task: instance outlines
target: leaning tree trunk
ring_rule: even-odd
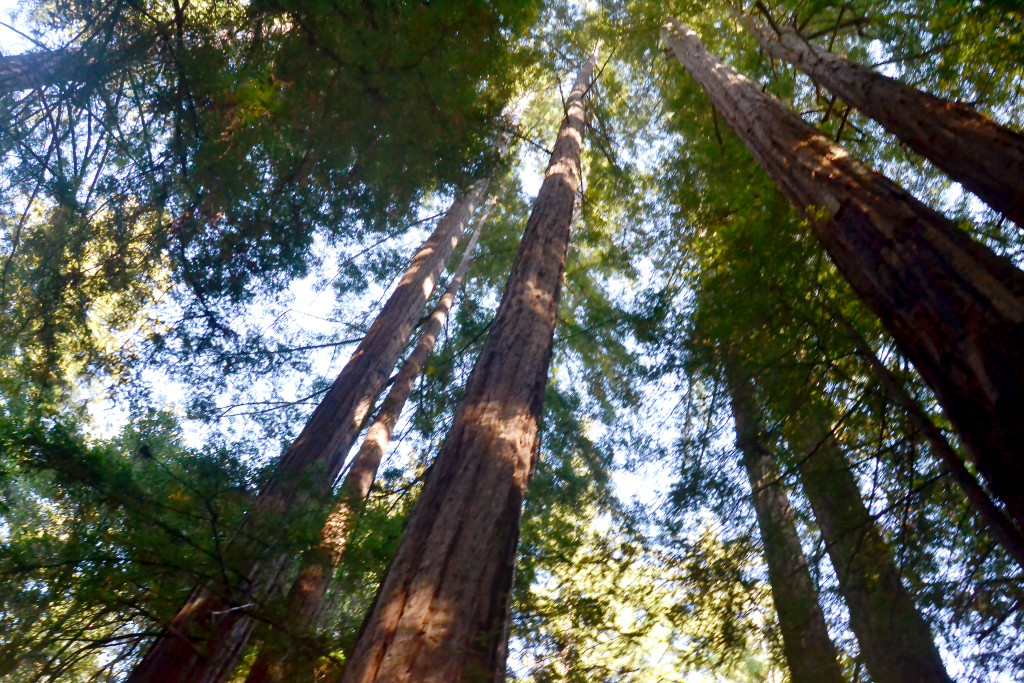
[[[839,588],[850,614],[850,627],[857,638],[866,668],[876,683],[923,683],[950,682],[929,628],[903,584],[891,550],[879,532],[872,516],[865,506],[856,480],[831,429],[831,417],[824,403],[814,402],[792,416],[783,431],[795,452],[801,484],[812,509],[838,580]]]
[[[406,402],[432,351],[472,260],[472,255],[487,215],[486,210],[479,220],[461,261],[446,290],[432,311],[421,338],[395,378],[372,423],[341,487],[339,503],[331,513],[322,531],[322,542],[307,555],[286,597],[282,629],[270,637],[289,640],[290,646],[281,648],[281,643],[265,643],[246,678],[246,683],[290,683],[294,681],[313,681],[318,652],[311,644],[316,631],[316,622],[334,570],[340,561],[355,518],[369,494],[383,455]]]
[[[444,683],[503,680],[506,654],[506,622],[512,585],[522,501],[538,449],[538,426],[550,357],[575,198],[580,176],[580,154],[585,125],[585,104],[596,61],[596,51],[581,69],[566,102],[566,114],[488,339],[477,361],[450,430],[408,522],[400,544],[341,678],[347,683],[389,682]]]
[[[767,29],[753,18],[737,10],[733,10],[734,15],[756,38],[769,55],[792,64],[805,73],[817,84],[827,89],[880,124],[914,151],[923,156],[1009,219],[1024,227],[1024,135],[1004,127],[968,106],[938,98],[827,51],[819,49],[802,38],[793,27],[777,26],[774,31]]]
[[[823,613],[818,602],[818,595],[797,532],[794,513],[771,456],[763,440],[761,423],[751,380],[740,368],[736,359],[726,356],[724,360],[727,389],[731,400],[737,443],[752,487],[752,500],[760,532],[775,607],[783,640],[783,650],[790,669],[793,683],[846,683],[838,658],[838,653],[828,634]]]
[[[925,410],[875,353],[868,342],[845,316],[836,304],[825,296],[824,300],[828,311],[838,325],[850,339],[856,352],[871,369],[879,383],[893,402],[902,409],[910,422],[927,440],[933,454],[941,461],[953,480],[958,484],[970,504],[981,516],[993,537],[1000,542],[1009,555],[1024,569],[1024,535],[1018,527],[1023,520],[1017,520],[1017,525],[997,506],[975,477],[967,468],[957,452],[929,416]]]
[[[453,204],[434,231],[416,253],[401,280],[358,347],[300,433],[279,462],[273,480],[257,497],[251,525],[236,536],[233,547],[266,540],[250,538],[253,527],[266,534],[283,514],[327,495],[373,404],[392,371],[470,217],[487,189],[487,180],[477,182],[462,199]],[[227,677],[244,649],[253,625],[247,609],[265,597],[280,580],[278,574],[289,558],[272,554],[269,558],[247,560],[239,573],[241,585],[229,593],[211,586],[198,588],[173,618],[128,679],[132,683],[218,683]]]
[[[892,335],[902,353],[909,358],[936,395],[992,490],[1018,515],[1024,510],[1024,460],[1021,456],[1024,426],[1019,407],[1024,404],[1024,289],[1024,273],[979,244],[889,180],[870,169],[787,110],[779,102],[710,53],[693,32],[674,22],[663,30],[663,38],[744,142],[757,160],[796,205],[805,211],[817,236],[840,271]]]

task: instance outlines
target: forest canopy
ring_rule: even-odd
[[[229,0],[21,0],[0,19],[0,681],[180,682],[397,681],[881,683],[1024,680],[1024,136],[1024,11],[1012,0],[573,0]]]

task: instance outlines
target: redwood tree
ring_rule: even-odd
[[[464,197],[454,203],[412,259],[410,265],[360,344],[287,452],[280,459],[273,479],[257,498],[251,525],[266,533],[268,524],[292,508],[305,506],[326,496],[373,404],[392,371],[444,267],[487,188],[488,180],[476,182]],[[241,586],[228,594],[213,586],[200,587],[191,595],[128,678],[134,683],[150,682],[215,683],[229,674],[244,648],[253,625],[247,611],[253,602],[259,602],[277,579],[278,572],[289,558],[276,556],[259,559],[251,552],[239,572]],[[236,536],[235,545],[257,542],[244,531]]]
[[[662,37],[771,177],[809,218],[813,230],[841,273],[880,320],[935,393],[993,491],[1018,515],[1024,510],[1024,460],[1020,456],[1020,444],[1024,442],[1024,421],[1020,420],[1019,406],[1024,404],[1024,276],[1009,260],[998,257],[880,174],[873,171],[783,107],[778,101],[706,50],[697,35],[673,20],[663,29]]]
[[[797,532],[794,513],[772,456],[766,444],[752,381],[741,368],[738,360],[726,354],[724,365],[727,391],[731,402],[737,443],[751,486],[751,498],[755,511],[775,607],[783,640],[783,649],[793,683],[845,683],[836,648],[828,635],[825,619],[818,601],[818,594]]]
[[[444,325],[467,271],[486,216],[486,209],[465,250],[463,257],[446,290],[432,311],[421,336],[414,349],[397,374],[372,423],[341,487],[339,504],[332,511],[321,533],[322,543],[308,553],[287,595],[281,636],[290,637],[300,644],[286,652],[273,644],[264,644],[246,679],[247,683],[287,683],[291,681],[312,680],[317,655],[314,649],[302,647],[302,642],[315,634],[316,622],[335,567],[340,561],[355,518],[368,496],[394,428]]]
[[[341,678],[347,683],[378,681],[445,682],[492,680],[504,675],[506,648],[505,626],[512,585],[522,501],[538,449],[538,424],[547,374],[575,199],[580,180],[580,157],[585,124],[585,105],[596,62],[596,50],[580,70],[566,103],[566,111],[545,176],[509,276],[508,285],[449,432],[408,523],[397,551]]]
[[[782,429],[794,451],[803,490],[810,504],[839,583],[839,590],[850,613],[850,627],[857,638],[865,665],[873,680],[879,683],[930,683],[951,682],[933,639],[929,626],[917,609],[894,561],[892,551],[881,535],[870,512],[864,504],[858,484],[832,428],[830,411],[823,401],[812,397],[801,410],[795,411]]]
[[[817,83],[876,121],[916,152],[929,160],[992,207],[1017,224],[1024,226],[1024,135],[1002,126],[967,105],[941,99],[814,45],[802,37],[794,27],[776,24],[771,31],[748,15],[733,9],[734,15],[757,39],[769,56],[791,63]]]

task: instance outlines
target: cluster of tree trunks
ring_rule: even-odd
[[[596,50],[581,69],[568,98],[562,125],[493,325],[449,432],[345,669],[336,675],[342,682],[498,680],[505,672],[506,626],[522,502],[538,450],[538,429],[580,170],[586,103],[596,63]],[[707,50],[694,32],[670,20],[662,38],[773,179],[806,215],[833,261],[935,392],[982,475],[1016,521],[1024,520],[1024,461],[1018,456],[1024,433],[1018,410],[1024,400],[1024,274],[809,126]],[[949,681],[928,627],[902,583],[889,549],[865,505],[833,431],[827,405],[807,405],[787,422],[787,439],[798,454],[800,480],[821,531],[871,677],[879,682]],[[454,204],[416,255],[370,330],[280,463],[275,478],[258,496],[251,527],[327,495],[488,184],[481,180]],[[880,123],[1010,219],[1024,225],[1024,139],[967,108],[929,96],[808,44],[788,27],[769,32],[749,17],[738,15],[771,55],[787,60]],[[843,678],[834,644],[830,641],[789,502],[762,432],[753,381],[734,363],[725,367],[739,446],[746,467],[793,680],[839,683]],[[241,589],[231,594],[214,585],[198,587],[128,678],[131,682],[221,683],[228,676],[247,644],[252,622],[247,609],[277,589],[287,557],[252,557],[237,573]],[[367,496],[388,439],[468,268],[472,244],[414,352],[400,372],[344,484],[341,500],[289,592],[286,632],[309,639],[328,583],[356,514]],[[861,340],[858,347],[886,390],[905,409],[1020,563],[1020,532],[974,481],[939,431]],[[76,79],[72,57],[40,54],[0,59],[0,92]],[[249,683],[311,678],[312,654],[300,649],[290,659],[265,646],[250,673]],[[248,528],[239,532],[235,545],[246,542]]]
[[[281,458],[271,483],[257,496],[252,526],[263,532],[288,509],[294,510],[328,495],[350,449],[397,362],[447,262],[487,189],[487,179],[475,183],[460,200],[455,202],[417,252],[397,286],[354,353],[289,449]],[[272,593],[289,558],[281,556],[248,560],[240,570],[239,584],[232,593],[213,585],[197,589],[128,677],[132,683],[219,683],[228,675],[243,652],[254,624],[246,610]],[[243,528],[236,537],[237,546],[249,536]]]
[[[836,648],[828,634],[824,615],[818,602],[818,594],[797,532],[795,516],[770,449],[766,442],[753,382],[743,370],[738,360],[723,352],[723,367],[734,418],[736,443],[751,485],[753,506],[755,511],[776,612],[783,641],[783,648],[793,683],[845,683]]]
[[[696,33],[671,20],[662,31],[663,39],[750,150],[757,161],[798,208],[805,211],[816,234],[840,272],[893,337],[897,345],[931,387],[993,492],[1019,517],[1024,510],[1024,464],[1019,444],[1024,442],[1024,424],[1018,413],[1024,402],[1024,280],[1024,274],[1007,259],[999,257],[880,174],[874,172],[788,110],[760,88],[706,50]]]
[[[753,17],[731,7],[736,19],[751,32],[770,56],[790,63],[805,73],[815,82],[876,121],[913,150],[929,160],[992,207],[1019,225],[1024,226],[1024,135],[1008,129],[966,105],[938,98],[828,51],[820,49],[804,39],[792,25],[774,25],[772,30],[766,28]]]
[[[263,646],[246,679],[247,683],[280,683],[313,680],[316,661],[319,655],[316,648],[310,646],[316,634],[317,619],[334,571],[340,561],[354,521],[370,492],[383,456],[405,404],[433,349],[472,261],[472,255],[489,211],[489,206],[483,210],[461,260],[445,291],[428,318],[420,339],[395,377],[372,422],[340,488],[338,505],[331,512],[322,531],[322,543],[307,553],[286,597],[283,620],[278,635],[279,641]]]
[[[580,171],[581,148],[585,127],[585,107],[597,57],[595,51],[580,70],[566,102],[566,113],[488,338],[468,381],[464,399],[412,513],[398,549],[341,678],[342,683],[495,681],[505,676],[506,628],[523,497],[538,449],[538,429]]]

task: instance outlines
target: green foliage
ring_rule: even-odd
[[[117,680],[190,591],[201,582],[233,590],[244,562],[267,551],[299,555],[315,542],[325,500],[246,531],[245,543],[230,543],[274,457],[290,442],[447,197],[493,169],[510,102],[533,92],[498,180],[476,259],[335,577],[313,649],[323,673],[345,660],[484,341],[532,204],[523,187],[544,171],[567,79],[598,38],[605,42],[585,140],[583,185],[568,258],[536,470],[526,500],[511,622],[510,678],[523,681],[785,680],[787,675],[721,381],[720,352],[733,352],[756,375],[769,444],[777,453],[827,617],[852,678],[862,664],[781,429],[809,400],[823,401],[833,411],[843,447],[907,585],[965,680],[989,680],[1021,670],[1022,577],[833,318],[844,315],[957,445],[928,391],[832,267],[800,219],[689,77],[661,54],[656,35],[665,16],[678,16],[699,30],[711,48],[817,127],[1018,262],[1022,236],[950,189],[950,183],[854,111],[785,65],[768,61],[720,4],[693,0],[574,3],[460,0],[372,2],[93,2],[32,3],[32,36],[94,65],[87,74],[0,96],[0,498],[0,676],[18,680]],[[1011,2],[780,1],[744,8],[795,26],[809,39],[942,96],[966,101],[1019,129],[1023,79],[1020,13]],[[306,330],[288,315],[321,294],[332,301],[319,329]],[[259,641],[282,616],[279,600],[252,607]],[[111,431],[100,416],[101,406],[128,407]]]

